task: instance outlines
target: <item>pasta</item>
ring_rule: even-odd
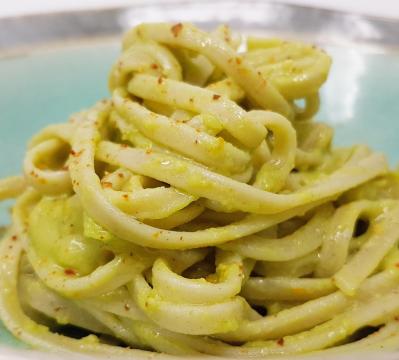
[[[327,78],[331,61],[325,52],[309,44],[251,37],[244,40],[233,36],[225,25],[208,34],[189,24],[141,24],[124,35],[122,53],[111,70],[109,79],[110,97],[73,116],[65,123],[47,126],[31,139],[24,159],[24,174],[0,180],[0,200],[15,198],[11,222],[0,245],[0,318],[15,336],[34,347],[55,351],[131,356],[136,351],[146,350],[178,355],[204,354],[239,357],[281,355],[321,351],[336,352],[395,347],[399,334],[399,253],[398,249],[399,209],[399,174],[390,170],[384,156],[360,144],[347,148],[332,147],[333,130],[327,125],[313,121],[319,106],[319,90]]]

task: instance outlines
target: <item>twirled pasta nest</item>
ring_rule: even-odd
[[[311,120],[319,108],[318,90],[327,78],[331,58],[314,46],[275,39],[247,38],[245,42],[232,36],[226,26],[208,34],[189,24],[143,24],[125,34],[123,51],[110,73],[111,99],[102,100],[92,108],[72,116],[66,124],[51,125],[32,138],[24,161],[24,176],[4,179],[0,183],[0,198],[17,197],[11,226],[1,244],[0,317],[14,335],[33,346],[53,350],[129,355],[134,351],[118,345],[115,339],[130,347],[184,355],[200,353],[229,356],[258,356],[310,352],[339,345],[331,351],[394,345],[398,338],[399,282],[397,238],[399,211],[397,174],[389,171],[384,156],[361,146],[336,149],[331,147],[332,131],[328,126]],[[59,334],[66,324],[86,329],[88,336],[78,340]],[[376,335],[354,342],[357,329],[383,325]]]

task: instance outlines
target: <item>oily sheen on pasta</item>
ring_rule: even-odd
[[[312,120],[319,107],[319,90],[327,77],[331,62],[328,54],[312,45],[275,39],[233,37],[225,25],[208,34],[189,24],[142,24],[125,34],[122,52],[112,68],[109,77],[110,97],[75,115],[63,124],[49,125],[31,139],[25,156],[23,175],[0,180],[0,199],[16,198],[11,222],[0,245],[0,317],[12,334],[31,346],[49,350],[131,356],[141,349],[177,355],[206,354],[233,357],[264,357],[269,355],[395,347],[399,340],[399,255],[398,251],[399,191],[398,174],[389,170],[384,156],[360,144],[347,148],[332,148],[333,131],[328,125]]]

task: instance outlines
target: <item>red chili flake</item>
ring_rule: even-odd
[[[159,76],[158,81],[157,80],[158,84],[162,84],[163,82],[163,76]]]
[[[11,237],[12,241],[16,241],[17,239],[17,235],[14,235]]]
[[[123,194],[122,197],[126,200],[128,200],[129,197],[128,194]]]
[[[284,340],[285,339],[281,338],[277,340],[277,344],[280,346],[284,346]]]
[[[71,150],[70,153],[72,156],[76,157],[80,156],[83,152],[83,150],[82,150],[78,152],[77,152],[73,150]]]
[[[126,144],[121,144],[122,149],[123,148],[127,148],[129,146]]]
[[[102,182],[102,186],[105,188],[112,188],[113,184],[110,182]]]
[[[151,63],[151,68],[155,70],[158,69],[159,65],[158,67],[158,64],[154,63],[152,65]]]
[[[65,269],[64,271],[65,275],[71,276],[75,276],[76,275],[76,271],[72,269]]]
[[[124,304],[124,308],[127,312],[128,311],[130,310],[130,305],[128,304]]]
[[[176,24],[171,27],[171,31],[175,38],[176,37],[177,37],[183,28],[183,24],[182,23],[178,23]]]
[[[235,58],[236,64],[240,65],[242,61],[241,58],[237,57]]]
[[[395,321],[399,321],[399,316],[395,316],[394,319]]]
[[[118,176],[119,178],[123,178],[124,177],[123,173],[118,173]]]
[[[212,98],[214,99],[212,100],[217,100],[222,96],[220,95],[214,94]]]

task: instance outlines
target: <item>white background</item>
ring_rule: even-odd
[[[14,16],[48,12],[71,10],[100,8],[134,4],[138,2],[145,2],[145,0],[0,0],[0,17]],[[372,15],[399,19],[399,0],[272,0],[278,2],[293,3],[340,10]],[[161,0],[165,2],[170,0]],[[152,2],[155,0],[148,0]]]

